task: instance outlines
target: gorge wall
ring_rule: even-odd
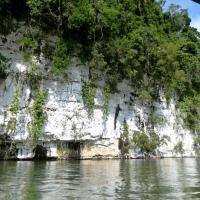
[[[167,157],[195,156],[192,132],[183,128],[183,122],[173,100],[167,102],[160,91],[160,100],[148,106],[135,98],[133,90],[127,81],[117,84],[118,92],[110,95],[107,116],[104,116],[104,83],[103,79],[96,82],[95,97],[94,99],[95,103],[93,112],[90,116],[83,101],[82,92],[84,82],[88,80],[89,76],[89,68],[81,63],[77,58],[73,58],[71,63],[68,68],[67,77],[53,76],[49,73],[49,63],[43,58],[42,54],[38,57],[33,57],[31,62],[25,62],[20,51],[20,46],[17,42],[25,30],[23,27],[5,37],[0,37],[0,53],[4,56],[9,59],[10,67],[8,71],[8,75],[0,80],[0,151],[2,156],[6,156],[8,149],[13,157],[20,159],[41,158],[45,157],[54,158],[66,158],[70,157],[87,158],[97,158],[101,157],[108,158],[122,157],[122,148],[119,143],[131,142],[133,136],[144,132],[151,135],[152,131],[160,137],[160,144],[151,154],[152,156]],[[34,84],[37,84],[37,90],[45,90],[45,102],[43,106],[43,111],[44,119],[41,133],[38,138],[37,145],[30,140],[31,124],[33,120],[33,114],[31,110],[34,106],[35,97]],[[136,158],[145,156],[144,152],[132,144],[125,145],[128,149],[124,157]],[[157,122],[152,124],[148,117],[153,115],[157,117]],[[43,75],[38,75],[36,69],[33,73],[32,66],[36,66]],[[122,138],[125,127],[128,132],[128,136]],[[97,73],[101,76],[101,72]]]

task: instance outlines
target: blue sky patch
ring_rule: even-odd
[[[198,29],[199,32],[200,30],[200,4],[196,3],[191,0],[167,0],[165,5],[165,9],[169,7],[169,5],[173,3],[173,4],[177,4],[181,6],[182,8],[187,9],[190,17],[192,21],[191,22],[191,26],[192,26]]]

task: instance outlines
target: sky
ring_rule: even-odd
[[[168,6],[169,8],[169,5],[173,3],[173,4],[177,4],[181,6],[182,8],[187,9],[190,17],[192,21],[191,22],[191,26],[192,26],[198,29],[199,32],[200,30],[200,4],[198,4],[196,3],[191,0],[167,0],[165,6],[165,10]]]

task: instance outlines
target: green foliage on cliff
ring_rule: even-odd
[[[174,152],[177,154],[178,153],[182,155],[184,154],[183,142],[181,141],[177,143],[174,147]]]
[[[2,77],[2,79],[6,78],[7,74],[7,70],[8,66],[7,61],[8,63],[8,59],[0,53],[0,80]]]
[[[64,73],[68,66],[70,61],[70,55],[69,48],[65,42],[66,41],[59,41],[57,44],[55,49],[53,53],[52,64],[53,64],[52,71],[55,74],[59,75]]]
[[[191,128],[198,133],[199,131],[198,123],[200,119],[199,111],[200,107],[199,103],[195,104],[200,93],[200,33],[194,28],[190,27],[190,19],[188,16],[187,11],[176,5],[172,5],[167,12],[163,12],[161,7],[164,1],[148,0],[140,0],[136,1],[128,0],[112,0],[108,1],[104,0],[95,1],[87,0],[70,0],[66,1],[56,0],[21,0],[17,1],[4,1],[0,4],[1,16],[7,16],[8,13],[12,13],[11,17],[19,19],[23,17],[33,27],[37,27],[43,33],[50,33],[59,37],[61,41],[52,53],[53,72],[64,72],[69,62],[69,50],[67,44],[71,42],[74,49],[78,50],[77,56],[84,58],[84,61],[89,64],[92,70],[90,75],[93,78],[92,69],[97,69],[102,71],[103,77],[109,85],[112,94],[117,91],[116,85],[124,79],[128,79],[132,84],[133,90],[136,97],[146,104],[155,100],[158,100],[160,91],[164,92],[165,96],[169,101],[173,97],[182,111],[187,113],[183,116],[186,127]],[[91,108],[94,104],[91,97],[91,106],[85,98],[85,104]],[[92,97],[92,93],[88,92]]]
[[[129,136],[129,128],[127,122],[126,124],[126,120],[125,122],[124,120],[123,127],[120,137],[119,142],[119,148],[121,151],[122,156],[126,156],[129,152],[130,148],[132,144],[130,139]]]
[[[19,90],[19,86],[17,86],[16,89],[15,94],[14,92],[13,98],[11,104],[10,110],[12,114],[16,116],[19,110],[19,103],[20,105],[19,99],[20,95]]]
[[[184,123],[187,129],[188,128],[194,131],[200,132],[200,94],[195,95],[197,96],[190,97],[186,97],[180,102],[180,106],[182,113],[182,117],[185,123]]]
[[[82,95],[83,101],[88,111],[88,114],[91,115],[92,115],[94,108],[95,103],[94,100],[96,94],[96,90],[93,83],[89,80],[90,81],[84,81],[82,87]]]
[[[20,107],[20,87],[19,83],[17,83],[15,91],[12,98],[10,109],[10,111],[12,115],[7,124],[6,131],[7,132],[14,134],[13,133],[15,132],[17,124],[17,115],[19,111]]]
[[[27,61],[31,61],[31,59],[34,53],[34,49],[36,48],[36,43],[32,37],[33,36],[26,34],[28,35],[25,35],[22,37],[17,41],[21,46],[22,58],[23,56],[24,61],[29,62]]]
[[[41,134],[45,119],[43,108],[44,105],[46,100],[46,92],[43,90],[39,90],[36,97],[34,100],[33,105],[31,109],[31,113],[32,120],[29,125],[29,134],[30,139],[33,144],[37,144]]]
[[[154,150],[156,150],[156,148],[160,146],[161,142],[161,140],[159,136],[155,133],[151,136],[147,135],[146,133],[142,132],[143,133],[138,133],[133,135],[133,145],[137,148],[139,148],[142,153],[147,153],[145,154],[153,153]]]
[[[40,68],[37,64],[33,63],[32,63],[29,69],[28,73],[27,73],[25,78],[28,82],[32,91],[33,92],[38,91],[38,90],[40,86],[41,81],[42,83],[43,75],[42,70]]]

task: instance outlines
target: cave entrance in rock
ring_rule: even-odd
[[[9,159],[11,159],[16,158],[16,154],[17,152],[15,144],[11,139],[9,135],[5,134],[0,134],[0,160]]]
[[[81,143],[77,141],[69,141],[71,142],[67,142],[67,146],[69,150],[69,158],[78,158],[76,159],[80,158],[81,154]]]

